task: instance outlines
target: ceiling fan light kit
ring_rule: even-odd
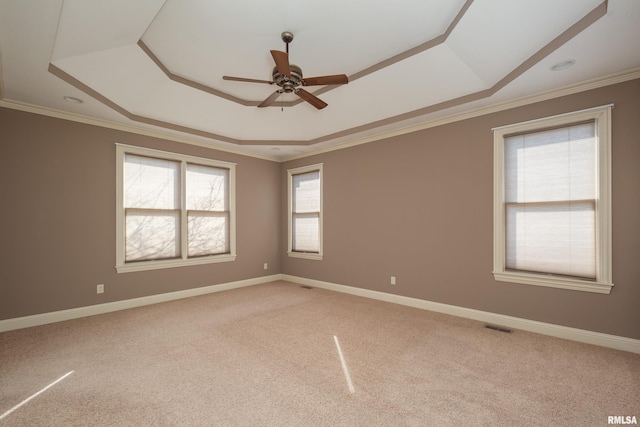
[[[286,31],[281,34],[282,41],[286,44],[286,52],[275,50],[270,51],[275,63],[272,73],[272,81],[245,78],[229,76],[223,76],[223,80],[257,83],[275,84],[281,88],[277,90],[261,103],[257,107],[267,107],[273,104],[280,95],[284,93],[293,93],[316,108],[319,109],[325,108],[328,104],[309,92],[304,90],[299,86],[339,85],[348,83],[348,77],[344,74],[333,75],[305,78],[300,67],[289,62],[289,43],[293,40],[294,36],[291,32]]]

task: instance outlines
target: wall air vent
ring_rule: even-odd
[[[506,333],[512,333],[512,330],[505,328],[497,326],[487,324],[483,326],[488,329],[489,329]]]

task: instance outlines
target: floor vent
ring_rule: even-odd
[[[307,285],[302,285],[299,287],[306,289],[312,289],[312,287]]]
[[[496,326],[487,324],[483,326],[488,329],[489,329],[506,333],[512,333],[512,330]]]

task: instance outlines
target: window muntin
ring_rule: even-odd
[[[322,259],[322,165],[315,165],[306,167],[288,170],[289,213],[288,254],[292,256],[313,259]]]
[[[608,293],[611,287],[609,158],[610,146],[610,106],[494,129],[495,156],[494,257],[494,275],[497,280]]]
[[[116,267],[119,272],[132,271],[216,262],[235,260],[235,235],[234,212],[235,164],[122,145],[117,145],[118,168],[117,259]]]

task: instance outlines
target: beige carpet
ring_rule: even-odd
[[[477,426],[606,426],[610,415],[640,416],[640,355],[518,331],[509,334],[486,329],[478,322],[319,289],[307,289],[283,281],[0,334],[0,426]]]

